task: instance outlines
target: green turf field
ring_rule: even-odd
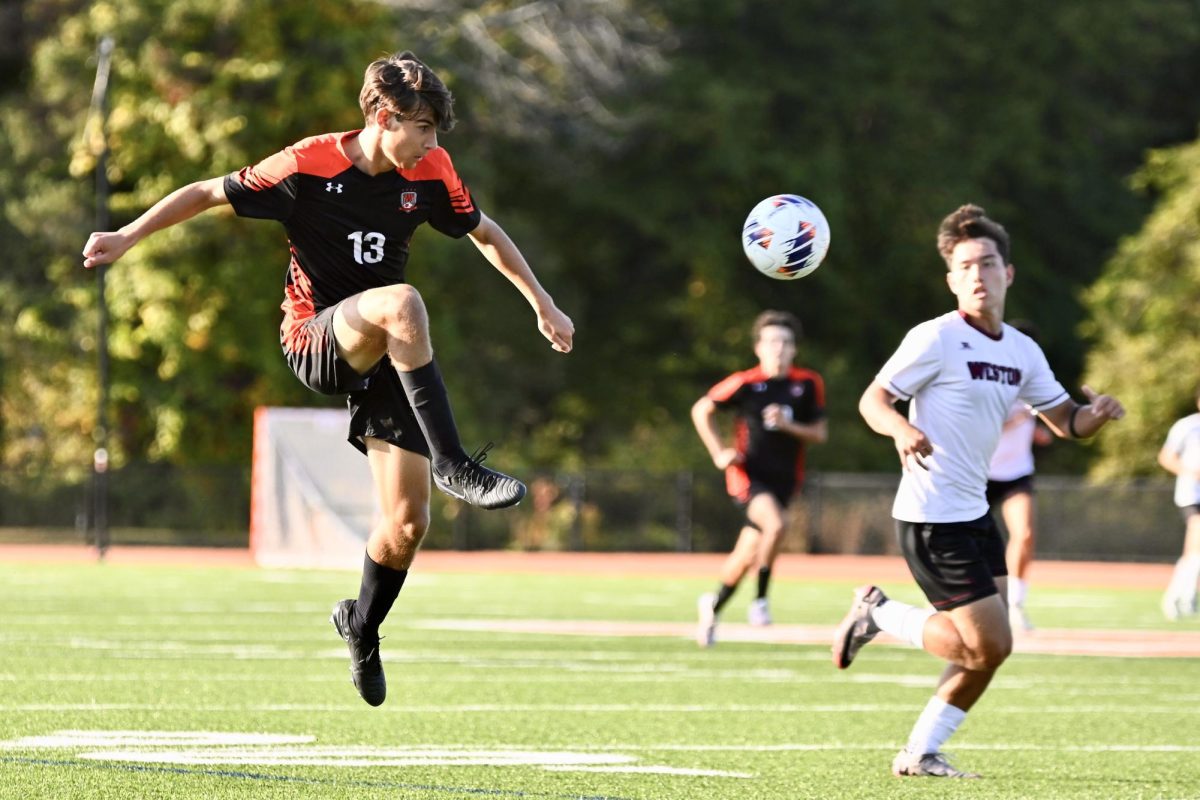
[[[390,699],[378,710],[361,703],[349,681],[345,650],[326,620],[333,601],[357,593],[357,575],[349,573],[97,565],[0,564],[0,797],[11,798],[518,798],[717,798],[1200,798],[1200,660],[1015,655],[947,748],[958,766],[984,773],[983,781],[955,782],[892,778],[888,765],[930,693],[940,667],[922,652],[873,644],[845,674],[831,668],[827,647],[726,643],[706,652],[682,637],[588,637],[455,629],[456,621],[536,619],[690,622],[696,598],[713,580],[414,573],[382,633]],[[1030,609],[1040,626],[1200,630],[1195,621],[1173,626],[1160,619],[1156,592],[1035,588]],[[850,601],[850,584],[776,581],[772,609],[779,623],[835,624]],[[749,586],[726,611],[729,620],[743,621]],[[895,597],[916,601],[912,586],[885,585]]]

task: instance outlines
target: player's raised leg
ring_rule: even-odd
[[[429,525],[430,478],[428,461],[425,457],[374,438],[367,438],[365,442],[380,509],[380,516],[368,539],[359,598],[342,600],[334,608],[331,621],[349,647],[353,682],[364,700],[375,707],[386,699],[386,683],[379,650],[379,627],[391,609],[404,583],[410,566]]]
[[[462,447],[445,385],[434,358],[425,305],[418,291],[406,283],[366,290],[339,304],[333,326],[339,355],[360,374],[368,373],[385,354],[397,372],[430,449],[434,479],[439,489],[461,500],[483,508],[500,508],[517,504],[524,496],[527,488],[519,480],[482,466],[487,450],[470,458]]]

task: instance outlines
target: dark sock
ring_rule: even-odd
[[[378,629],[389,612],[405,581],[408,571],[394,569],[378,564],[367,555],[364,559],[364,565],[359,595],[355,604],[350,627],[359,636],[378,637]]]
[[[763,567],[758,570],[757,599],[762,599],[766,598],[771,574],[771,567]]]
[[[440,474],[451,472],[453,467],[467,459],[467,455],[462,447],[445,385],[435,360],[431,360],[428,364],[411,371],[396,371],[430,449],[433,468]]]
[[[722,584],[719,589],[714,605],[714,613],[719,612],[732,596],[737,588],[737,584],[731,585]]]

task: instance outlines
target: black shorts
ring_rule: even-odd
[[[753,477],[746,475],[743,483],[736,486],[730,495],[734,502],[739,508],[746,509],[755,496],[766,493],[774,497],[782,507],[786,508],[799,488],[796,479],[790,476],[784,479],[768,480],[758,477]]]
[[[1189,521],[1191,517],[1200,513],[1200,504],[1193,504],[1191,505],[1179,507],[1185,523]]]
[[[896,531],[900,547],[913,576],[931,604],[941,612],[963,606],[998,593],[995,578],[1006,576],[1005,546],[991,513],[972,521],[959,523],[917,523],[896,520]]]
[[[1033,473],[1012,480],[1004,481],[987,480],[986,497],[989,506],[993,507],[1012,495],[1020,493],[1034,494]]]
[[[351,417],[347,441],[366,454],[365,437],[377,438],[419,455],[430,457],[429,448],[396,372],[385,355],[367,374],[359,374],[338,354],[333,329],[333,320],[336,305],[325,309],[304,323],[302,331],[294,340],[297,349],[284,351],[289,367],[308,388],[325,395],[347,394]]]

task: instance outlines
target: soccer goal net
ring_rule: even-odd
[[[343,409],[323,409],[260,407],[255,411],[252,466],[250,545],[254,560],[261,566],[279,567],[356,568],[361,566],[365,544],[378,509],[367,459],[346,441],[350,413]]]

